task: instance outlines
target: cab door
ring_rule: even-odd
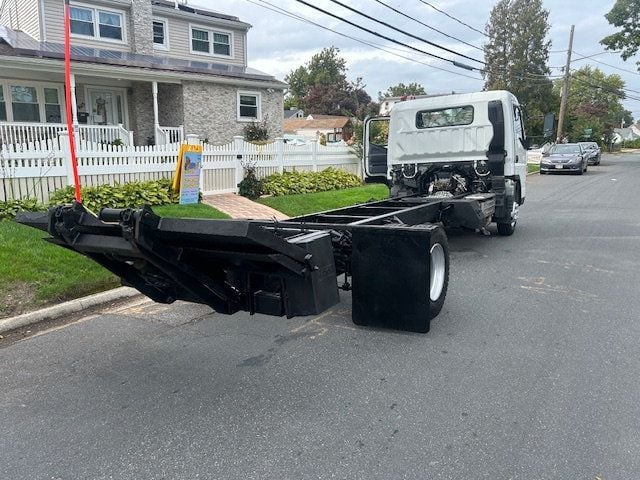
[[[515,163],[515,175],[520,179],[521,198],[525,198],[525,191],[527,168],[527,153],[528,143],[526,137],[524,126],[524,121],[521,108],[517,105],[513,105],[514,131],[514,141]]]
[[[387,180],[388,164],[387,154],[388,148],[389,122],[389,116],[385,117],[373,117],[365,119],[363,135],[363,165],[366,178],[371,182]]]

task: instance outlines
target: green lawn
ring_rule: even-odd
[[[291,195],[268,197],[260,199],[259,202],[269,206],[289,216],[296,216],[323,211],[339,208],[372,200],[380,200],[389,197],[389,190],[385,185],[377,184],[341,190],[321,192],[309,194]]]
[[[540,170],[540,165],[538,164],[527,164],[528,172],[528,173],[537,172]]]
[[[48,235],[41,231],[6,220],[0,222],[0,318],[26,312],[45,305],[57,303],[119,286],[119,280],[108,271],[81,255],[41,240]],[[153,207],[155,212],[163,216],[201,218],[229,218],[224,214],[204,204],[194,205],[169,205]]]

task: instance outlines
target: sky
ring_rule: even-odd
[[[288,72],[307,62],[312,55],[329,46],[336,46],[347,63],[347,76],[351,81],[361,76],[372,99],[377,100],[378,92],[398,83],[419,82],[429,94],[480,91],[484,84],[478,73],[464,70],[376,37],[312,9],[294,0],[188,0],[190,5],[203,7],[234,16],[252,25],[248,35],[249,66],[271,74],[282,80]],[[614,0],[544,0],[544,8],[549,11],[551,50],[549,63],[552,75],[561,75],[566,59],[571,24],[575,25],[573,50],[585,57],[605,51],[599,40],[616,31],[604,17],[614,4]],[[471,57],[482,59],[481,51],[440,34],[410,19],[393,12],[375,0],[341,0],[341,2],[380,20]],[[380,0],[422,22],[470,44],[481,47],[485,39],[483,35],[438,12],[420,0]],[[349,20],[423,50],[472,65],[481,65],[430,46],[364,18],[328,0],[308,0],[308,2]],[[473,27],[483,31],[494,2],[485,0],[428,0],[431,4]],[[640,91],[640,75],[635,64],[640,58],[636,57],[623,62],[618,53],[603,53],[590,59],[571,62],[574,69],[587,64],[598,67],[607,74],[617,73],[625,80],[627,88]],[[386,51],[344,37],[332,32],[263,7],[266,2],[334,30],[382,46]],[[640,118],[640,101],[628,99],[622,102],[636,119]],[[432,66],[445,68],[453,73],[438,70]]]

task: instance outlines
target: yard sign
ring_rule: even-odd
[[[179,151],[177,168],[173,183],[174,189],[180,188],[180,204],[193,204],[198,203],[199,199],[201,169],[202,163],[202,145],[198,144],[182,144]]]

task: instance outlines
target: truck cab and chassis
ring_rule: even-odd
[[[518,208],[525,200],[526,144],[520,107],[514,95],[504,91],[487,92],[416,99],[395,104],[389,117],[369,118],[365,124],[364,147],[364,169],[367,181],[387,183],[391,191],[388,199],[279,221],[249,220],[207,220],[158,217],[148,206],[141,209],[103,209],[97,217],[78,204],[55,206],[45,213],[21,213],[16,220],[49,233],[48,241],[85,255],[122,278],[122,283],[133,287],[155,301],[167,304],[179,300],[206,304],[223,315],[240,311],[290,317],[319,314],[339,302],[339,289],[352,290],[352,318],[354,323],[417,332],[429,332],[430,322],[440,312],[447,294],[449,278],[449,250],[445,228],[483,230],[495,221],[498,233],[511,236],[516,226]]]

